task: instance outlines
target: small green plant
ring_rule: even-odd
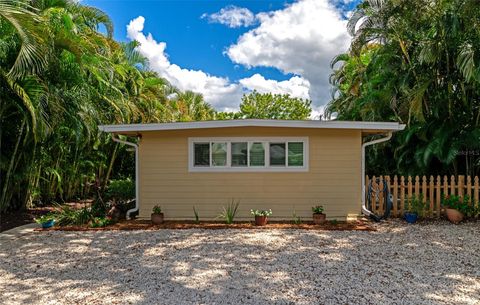
[[[155,205],[152,210],[153,214],[161,214],[162,212],[161,206],[157,205]]]
[[[105,227],[114,223],[114,221],[109,217],[94,217],[90,225],[92,228]]]
[[[329,222],[333,225],[337,225],[339,223],[337,219],[333,219]]]
[[[135,183],[132,179],[128,178],[126,179],[110,180],[106,191],[106,200],[125,201],[135,198]]]
[[[76,209],[66,205],[59,205],[55,205],[56,210],[53,214],[57,224],[61,226],[72,225],[82,225],[86,224],[92,220],[96,216],[94,212],[91,207],[85,207],[80,209]]]
[[[39,224],[43,224],[53,220],[55,219],[55,215],[50,213],[48,214],[42,215],[41,217],[37,218],[35,218],[35,222]]]
[[[240,202],[233,199],[232,200],[226,207],[223,207],[223,212],[220,214],[219,214],[217,218],[219,218],[224,219],[226,224],[232,224],[236,215],[239,205]]]
[[[468,195],[463,196],[463,198],[457,195],[451,195],[443,196],[442,194],[442,198],[441,202],[442,206],[447,207],[445,208],[455,209],[467,216],[476,216],[474,215],[478,213],[477,212],[474,206],[469,204],[470,199]]]
[[[293,212],[292,218],[292,222],[297,225],[301,224],[302,222],[302,221],[301,217],[297,215],[295,209]]]
[[[196,206],[193,206],[193,210],[195,219],[195,223],[199,223],[199,214],[195,207]]]
[[[267,210],[255,210],[251,209],[251,214],[254,216],[270,216],[272,215],[272,211],[271,209]]]
[[[314,207],[312,207],[312,212],[315,214],[323,214],[324,210],[324,207],[322,205],[318,205]]]
[[[415,214],[421,217],[423,216],[426,209],[426,205],[423,201],[423,195],[421,194],[417,196],[415,195],[410,196],[412,197],[407,198],[407,200],[405,204],[405,212]]]

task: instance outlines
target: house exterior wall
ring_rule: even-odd
[[[143,132],[139,148],[140,181],[139,185],[140,199],[139,218],[149,218],[154,205],[160,205],[167,219],[194,219],[193,205],[198,212],[201,220],[213,220],[232,199],[241,201],[236,220],[252,219],[249,209],[272,209],[273,213],[271,219],[291,220],[294,212],[305,220],[311,220],[311,207],[320,204],[324,205],[327,218],[342,220],[349,216],[359,215],[361,211],[361,131],[357,130],[248,127]],[[307,172],[189,172],[188,159],[188,139],[195,137],[308,137],[309,167]]]

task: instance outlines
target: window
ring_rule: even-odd
[[[209,143],[195,143],[195,149],[194,147],[195,155],[195,166],[210,166],[209,151]]]
[[[303,142],[289,142],[288,145],[288,165],[291,166],[303,166],[303,156],[304,152],[303,147]]]
[[[270,152],[269,157],[270,155],[269,162],[270,166],[285,166],[286,155],[285,152],[286,147],[286,143],[270,143],[270,147],[269,148]]]
[[[254,142],[250,144],[249,157],[249,164],[251,167],[260,166],[262,167],[265,166],[265,148],[264,143],[260,142]]]
[[[227,165],[227,143],[218,143],[214,142],[212,143],[211,144],[211,165],[214,166],[221,166],[223,167]]]
[[[283,138],[276,137],[268,138],[189,138],[189,170],[192,171],[294,171],[308,171],[308,138],[295,138],[291,137]]]
[[[231,145],[231,166],[234,167],[246,167],[248,164],[248,142],[232,142]]]

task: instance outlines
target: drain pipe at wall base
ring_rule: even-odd
[[[113,141],[133,147],[134,147],[135,151],[135,207],[131,209],[129,209],[126,213],[126,219],[129,220],[130,218],[130,214],[139,210],[139,167],[138,148],[138,144],[126,141],[120,139],[115,137],[115,134],[112,133],[112,137]]]
[[[371,211],[367,209],[365,197],[366,197],[365,176],[365,147],[380,143],[385,142],[391,139],[392,137],[393,132],[389,132],[385,137],[368,142],[363,143],[362,146],[361,174],[362,174],[361,180],[362,186],[362,196],[361,200],[362,204],[362,213],[367,216],[369,217],[371,216],[375,216]]]

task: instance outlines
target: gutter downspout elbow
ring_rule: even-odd
[[[393,132],[388,132],[388,133],[385,137],[368,142],[363,143],[362,146],[361,174],[362,174],[361,180],[362,186],[362,196],[361,200],[362,204],[362,213],[367,216],[370,216],[374,214],[371,211],[367,209],[366,204],[366,200],[365,195],[366,197],[365,176],[365,148],[372,145],[388,141],[392,138]]]
[[[130,218],[130,214],[139,210],[139,171],[138,144],[126,141],[120,139],[115,137],[115,134],[112,133],[112,137],[113,141],[133,147],[134,147],[135,151],[135,207],[131,209],[126,212],[126,219],[129,220]]]

